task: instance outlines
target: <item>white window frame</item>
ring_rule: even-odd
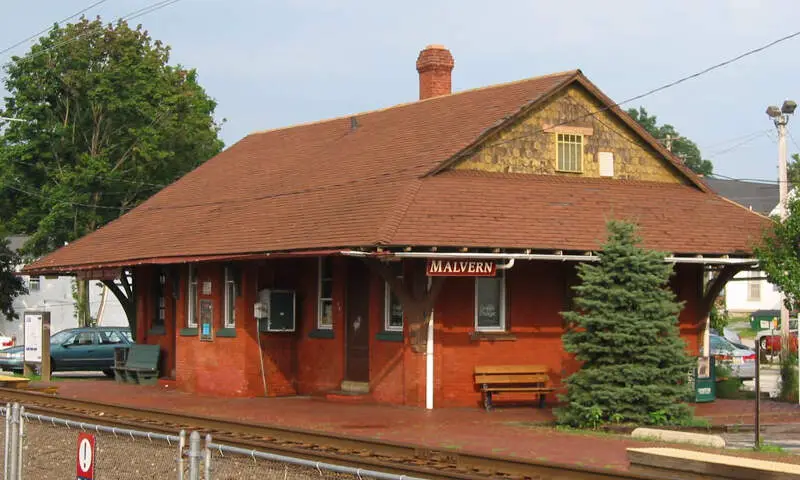
[[[41,291],[41,276],[31,276],[28,280],[28,288],[30,292],[36,292]],[[36,287],[34,289],[34,285],[35,283]]]
[[[333,330],[333,297],[332,299],[333,292],[333,267],[331,267],[330,277],[326,277],[326,279],[330,280],[332,285],[331,292],[331,297],[322,297],[323,288],[322,290],[324,264],[326,257],[318,257],[318,281],[317,285],[318,289],[317,316],[317,330]],[[330,324],[323,324],[322,322],[324,309],[323,306],[326,302],[331,304],[331,315]]]
[[[236,328],[236,281],[232,266],[226,265],[224,269],[224,328]]]
[[[188,281],[187,298],[187,328],[198,328],[197,316],[198,298],[198,284],[196,270],[196,266],[189,264],[188,276],[187,283]]]
[[[478,313],[479,305],[478,306],[479,292],[478,286],[480,278],[498,278],[496,277],[476,277],[474,284],[474,325],[475,331],[484,332],[505,332],[507,323],[506,318],[507,307],[506,294],[506,279],[505,270],[498,270],[497,276],[499,276],[501,280],[500,293],[500,326],[479,326],[478,321],[479,317]]]
[[[578,173],[583,173],[584,156],[583,154],[584,146],[584,135],[573,133],[556,133],[556,169],[561,172]],[[561,144],[564,144],[564,149],[566,152],[567,147],[577,147],[577,167],[573,169],[570,161],[570,165],[568,165],[562,161],[562,155],[559,154]]]
[[[397,325],[391,325],[390,321],[391,319],[391,303],[392,291],[390,286],[387,282],[385,285],[384,312],[384,331],[391,332],[403,332],[404,328],[404,312],[403,315],[402,322],[399,326]]]

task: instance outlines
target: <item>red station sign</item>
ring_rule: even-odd
[[[87,433],[82,432],[78,434],[77,451],[76,480],[94,480],[95,452],[95,436]]]
[[[496,275],[497,266],[495,262],[490,260],[489,261],[483,260],[454,259],[452,260],[428,260],[427,265],[426,272],[428,276],[485,276],[490,277]]]

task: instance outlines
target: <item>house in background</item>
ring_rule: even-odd
[[[75,300],[73,296],[74,277],[65,276],[21,275],[29,294],[19,296],[14,299],[14,310],[20,317],[12,322],[3,322],[0,331],[3,335],[16,338],[16,344],[21,344],[23,339],[23,313],[27,309],[45,310],[51,312],[51,331],[55,333],[63,329],[77,327],[77,319],[75,309]],[[98,320],[98,325],[107,326],[128,326],[127,318],[122,307],[114,295],[98,282],[90,282],[90,316]],[[10,247],[13,251],[18,251],[29,238],[25,236],[17,235],[9,237]]]
[[[747,270],[739,273],[725,286],[724,293],[726,310],[733,314],[749,314],[761,310],[776,310],[780,308],[780,294],[777,288],[766,280],[763,272],[759,271]],[[777,184],[710,178],[704,178],[709,187],[720,195],[745,207],[757,213],[768,216],[777,214],[777,208],[779,201],[779,190]]]

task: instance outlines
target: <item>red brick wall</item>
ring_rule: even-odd
[[[563,348],[561,337],[563,333],[562,319],[559,313],[565,309],[564,297],[570,272],[575,264],[550,262],[518,262],[507,274],[506,288],[507,308],[507,328],[514,339],[501,341],[471,339],[470,335],[474,330],[474,278],[449,278],[436,304],[435,355],[436,360],[435,395],[434,403],[436,407],[477,406],[480,401],[480,394],[473,384],[473,373],[475,365],[528,364],[543,364],[549,367],[552,381],[558,386],[563,378],[576,371],[579,365]],[[680,316],[681,334],[687,342],[687,349],[694,355],[697,351],[697,310],[702,283],[702,266],[680,266],[672,283],[679,296],[686,304]],[[512,400],[519,398],[505,393],[503,399]],[[555,395],[549,395],[548,402],[555,401]]]
[[[212,342],[202,342],[197,335],[179,335],[177,349],[177,382],[180,389],[196,393],[226,396],[250,396],[258,394],[258,383],[254,381],[253,368],[251,364],[258,359],[247,354],[253,351],[255,332],[249,333],[253,325],[251,309],[245,309],[245,294],[237,298],[236,336],[231,338],[216,336],[217,331],[224,326],[223,314],[224,264],[197,264],[198,292],[200,298],[213,300],[213,329],[215,334]],[[182,276],[182,293],[179,303],[182,307],[179,311],[178,323],[181,328],[186,327],[186,294],[187,270]],[[202,295],[202,284],[207,281],[212,282],[212,294]],[[249,280],[245,269],[243,273],[242,286],[244,293]]]
[[[261,288],[293,289],[297,296],[297,332],[260,334],[268,396],[317,394],[337,390],[344,377],[347,263],[360,259],[334,258],[334,319],[333,338],[313,338],[317,320],[317,258],[274,260],[242,264],[242,293],[237,299],[236,337],[232,338],[215,337],[213,342],[201,342],[197,336],[178,335],[176,356],[177,384],[184,391],[223,396],[264,396],[259,352],[257,326],[252,309]],[[579,365],[562,349],[562,320],[559,314],[565,307],[564,295],[575,264],[556,262],[519,262],[506,274],[507,325],[512,338],[492,340],[472,337],[474,329],[474,278],[448,278],[435,307],[434,407],[477,406],[481,396],[473,384],[473,370],[476,365],[532,363],[548,365],[554,383],[559,384],[562,377],[575,371]],[[413,353],[408,344],[408,324],[403,343],[376,338],[384,325],[384,281],[373,272],[370,287],[370,384],[372,397],[379,402],[425,407],[426,355]],[[686,302],[680,317],[682,334],[690,352],[696,353],[698,342],[698,311],[701,297],[702,267],[680,265],[671,283],[681,300]],[[198,269],[198,291],[202,290],[202,282],[210,280],[213,286],[210,298],[214,303],[214,332],[223,327],[224,266],[220,264],[199,264]],[[144,342],[160,344],[165,355],[170,356],[172,332],[162,336],[148,335],[150,305],[147,268],[139,268],[137,273],[141,290],[138,313]],[[178,330],[186,326],[187,267],[182,267],[177,314]]]
[[[370,384],[372,397],[377,401],[383,403],[404,404],[404,343],[390,340],[376,338],[384,331],[385,323],[385,281],[374,272],[371,276],[370,297]]]

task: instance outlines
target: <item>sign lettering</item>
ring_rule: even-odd
[[[476,260],[428,260],[427,265],[426,272],[428,276],[495,276],[497,266],[494,261]]]

